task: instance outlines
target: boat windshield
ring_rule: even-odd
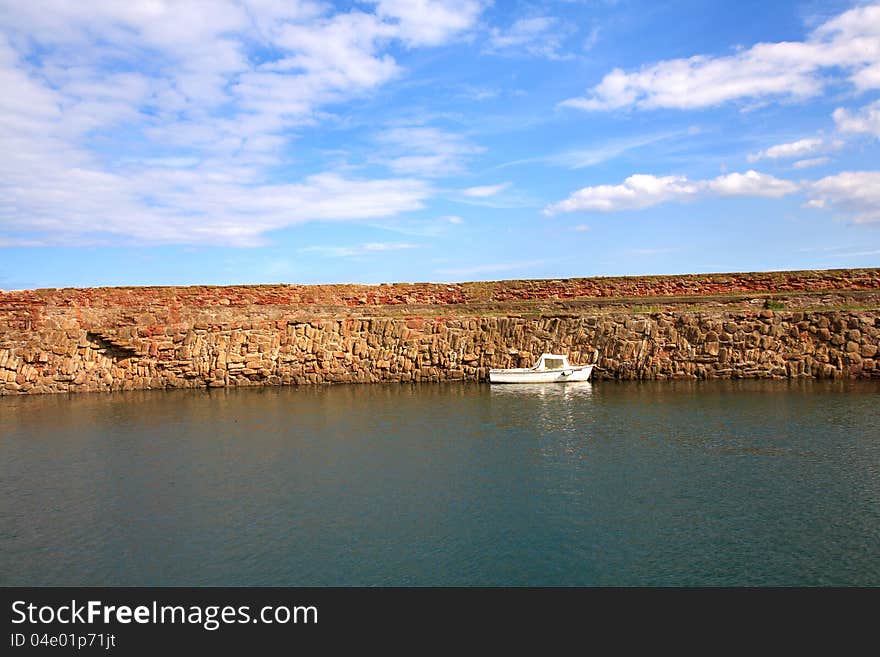
[[[562,369],[564,366],[563,359],[559,358],[544,358],[544,369]]]

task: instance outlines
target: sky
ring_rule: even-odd
[[[559,0],[370,0],[339,2],[303,0],[33,0],[0,0],[0,289],[73,286],[456,281],[880,266],[880,3],[835,1]]]

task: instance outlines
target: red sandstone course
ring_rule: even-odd
[[[62,288],[0,292],[0,310],[15,307],[60,306],[90,308],[104,308],[118,306],[138,307],[157,304],[193,307],[266,305],[273,306],[308,306],[317,305],[353,307],[391,305],[453,305],[480,302],[498,302],[524,300],[669,296],[796,292],[817,292],[831,290],[880,290],[880,269],[860,269],[626,277],[607,277],[456,283],[403,283],[372,285],[349,284],[335,285],[290,285]]]

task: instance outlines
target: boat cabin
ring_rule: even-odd
[[[560,370],[571,368],[566,355],[560,355],[556,354],[544,353],[540,357],[535,365],[532,369],[537,371]]]

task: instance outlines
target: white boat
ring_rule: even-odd
[[[535,365],[530,368],[489,369],[489,383],[546,383],[584,381],[589,380],[593,365],[574,366],[569,363],[567,356],[554,354],[544,353],[540,357]]]

